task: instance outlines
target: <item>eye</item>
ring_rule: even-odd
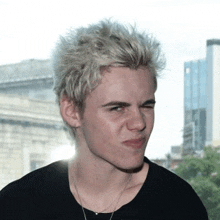
[[[148,100],[141,105],[140,107],[144,109],[154,109],[156,101],[153,99],[152,100]]]
[[[155,104],[154,106],[154,104],[150,104],[146,105],[141,106],[146,109],[154,109]]]
[[[119,112],[124,110],[124,107],[120,106],[115,106],[111,108],[110,107],[110,111],[114,111]]]

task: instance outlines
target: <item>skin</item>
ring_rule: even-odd
[[[129,183],[124,193],[117,206],[118,208],[132,200],[137,194],[146,178],[149,166],[143,162],[145,149],[154,125],[155,88],[151,73],[145,68],[140,68],[136,70],[122,67],[112,67],[109,72],[104,72],[100,85],[86,97],[84,114],[82,118],[76,106],[66,99],[61,100],[61,114],[64,120],[70,125],[77,128],[77,156],[70,162],[69,169],[70,190],[78,202],[80,202],[73,183],[75,179],[80,192],[80,196],[84,207],[96,211],[101,211],[111,203],[118,196],[129,179]],[[113,210],[113,206],[111,207],[106,212]],[[133,173],[130,181],[131,172]]]

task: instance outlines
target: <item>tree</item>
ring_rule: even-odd
[[[184,162],[179,165],[174,172],[181,177],[191,184],[194,189],[202,201],[206,208],[209,215],[210,220],[220,220],[220,154],[217,150],[210,147],[204,147],[204,158],[199,158],[191,155],[184,157]]]

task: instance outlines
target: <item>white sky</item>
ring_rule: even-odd
[[[156,118],[154,130],[147,148],[146,152],[149,158],[160,158],[170,151],[171,145],[180,145],[182,141],[183,115],[183,66],[185,61],[194,60],[205,58],[206,54],[206,40],[215,38],[220,39],[220,0],[138,0],[134,1],[116,0],[106,1],[92,0],[64,0],[60,1],[54,0],[39,0],[35,1],[29,0],[0,0],[0,65],[18,62],[27,59],[35,58],[38,59],[48,59],[59,35],[65,33],[68,28],[82,26],[99,21],[104,18],[110,18],[125,23],[136,23],[140,29],[152,33],[161,41],[162,47],[167,59],[167,66],[161,77],[156,95]]]

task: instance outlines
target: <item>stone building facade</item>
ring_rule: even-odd
[[[53,161],[52,154],[58,149],[62,150],[63,147],[73,147],[68,133],[64,127],[58,108],[54,101],[36,100],[25,97],[4,94],[0,94],[0,189],[2,188],[10,182],[21,177],[29,172],[47,164]]]
[[[11,64],[4,65],[0,66],[0,94],[13,94],[21,96],[28,97],[32,99],[36,99],[45,100],[55,101],[55,95],[52,89],[53,87],[53,72],[51,66],[50,60],[43,60],[29,59],[31,60],[26,60],[19,63]]]

